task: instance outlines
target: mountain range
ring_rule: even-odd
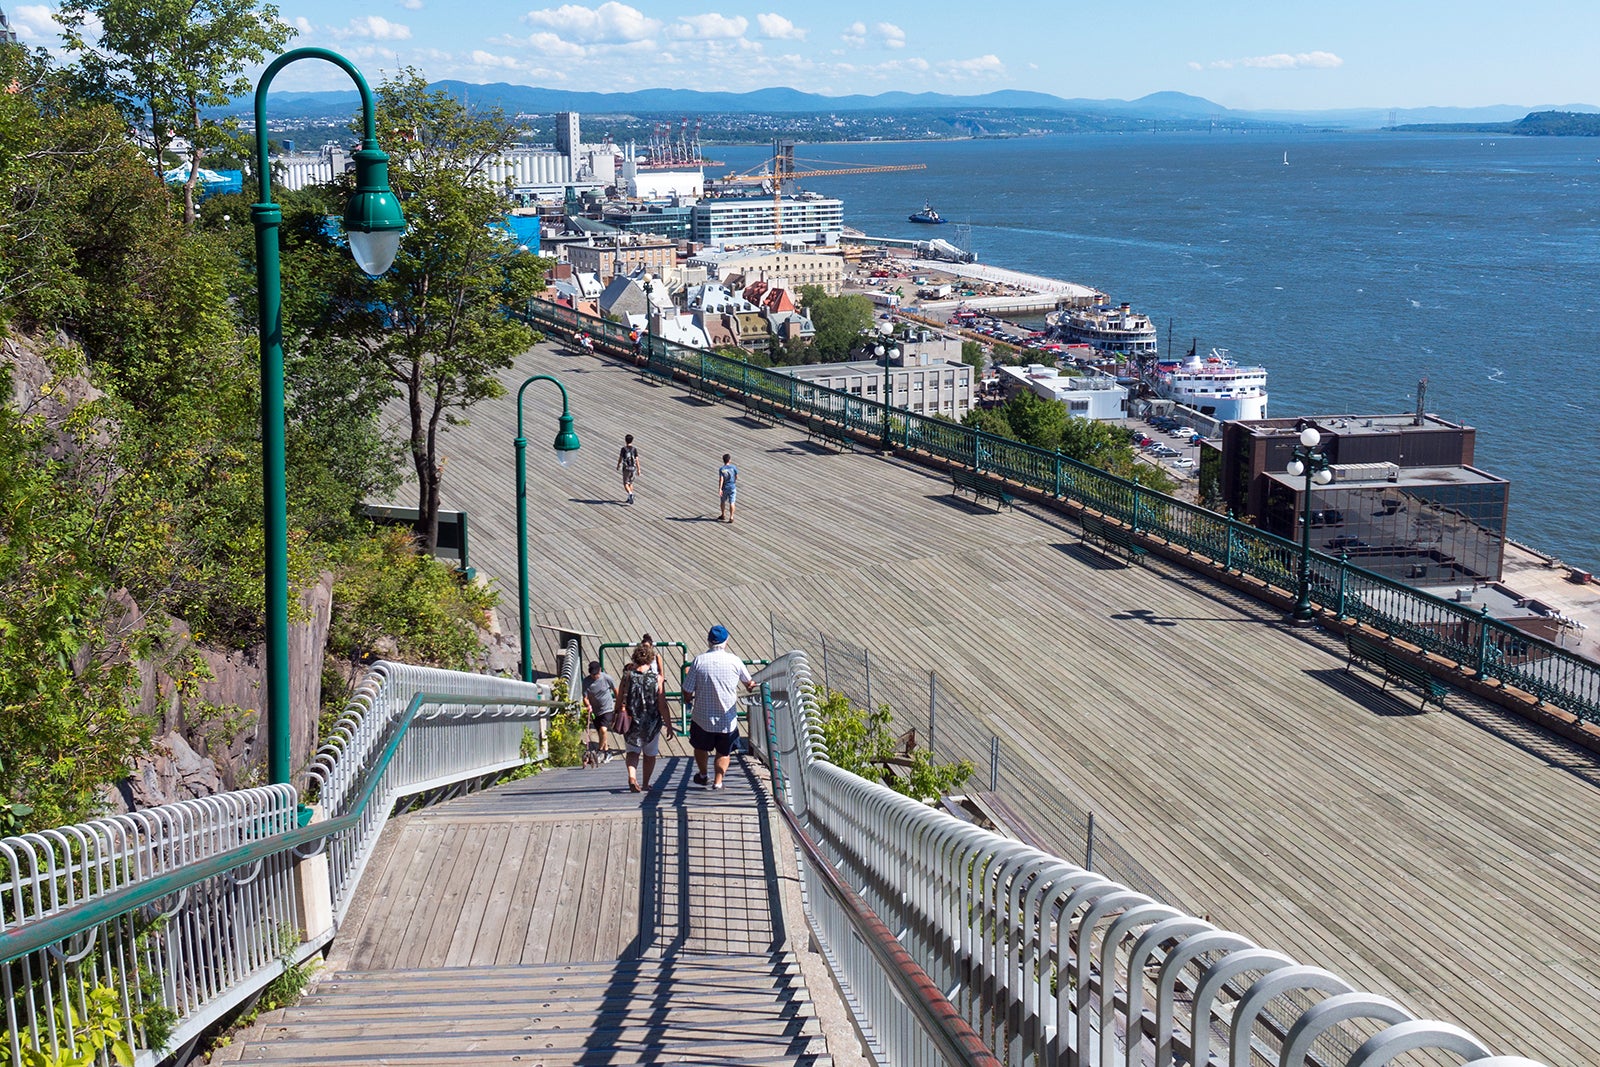
[[[1062,112],[1158,120],[1221,120],[1276,123],[1327,128],[1375,128],[1399,124],[1477,123],[1510,122],[1537,111],[1600,113],[1600,107],[1586,104],[1536,105],[1497,105],[1480,107],[1364,108],[1319,110],[1234,110],[1200,97],[1176,92],[1156,92],[1134,100],[1067,98],[1024,90],[1002,90],[980,95],[890,92],[875,95],[827,96],[786,88],[770,88],[741,93],[670,89],[653,89],[622,93],[581,92],[497,83],[477,84],[448,80],[432,84],[470,103],[501,107],[511,114],[544,114],[569,110],[591,115],[741,113],[811,113],[981,109]],[[355,91],[271,93],[274,118],[332,118],[347,115],[359,104]],[[240,99],[234,108],[248,108],[249,99]]]

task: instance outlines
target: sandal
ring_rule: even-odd
[[[641,792],[641,785],[636,781],[630,780],[629,787],[630,792],[636,793]]]

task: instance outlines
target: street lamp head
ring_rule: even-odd
[[[1305,471],[1305,464],[1298,458],[1294,458],[1287,466],[1287,472],[1290,476],[1298,478],[1304,475]]]
[[[1322,485],[1329,485],[1334,479],[1334,475],[1331,469],[1325,467],[1315,472],[1312,479],[1315,484]]]
[[[1321,433],[1314,427],[1308,426],[1299,433],[1299,441],[1307,448],[1315,448],[1321,440]]]
[[[886,351],[883,345],[879,344],[874,346],[873,352],[876,357],[880,359],[884,357]]]
[[[390,188],[387,171],[388,156],[378,148],[375,141],[368,140],[353,154],[356,164],[356,190],[347,202],[344,219],[344,225],[353,257],[364,272],[372,276],[383,275],[393,263],[406,224],[398,200]]]
[[[570,453],[577,451],[580,447],[580,442],[574,428],[573,417],[567,412],[563,412],[559,418],[559,428],[553,444],[557,461],[563,466],[567,466],[570,459]]]
[[[879,322],[878,327],[879,332],[885,335],[892,333],[894,329],[894,324],[892,320],[884,320]]]

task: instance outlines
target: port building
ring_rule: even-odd
[[[1474,466],[1475,429],[1421,413],[1364,416],[1346,415],[1230,421],[1222,424],[1220,446],[1201,450],[1201,496],[1216,499],[1237,517],[1297,543],[1304,533],[1306,480],[1286,472],[1302,428],[1313,425],[1322,435],[1318,448],[1329,460],[1333,482],[1310,487],[1309,517],[1312,548],[1335,555],[1344,554],[1356,565],[1414,586],[1447,586],[1495,581],[1502,576],[1509,501],[1509,482]]]
[[[731,196],[701,200],[692,207],[691,238],[701,244],[723,246],[788,243],[834,247],[838,245],[843,226],[843,201],[811,193],[794,197],[786,196],[776,201],[770,196]],[[781,214],[781,232],[776,222]]]
[[[734,284],[730,279],[742,279],[745,285],[759,281],[796,290],[807,285],[821,286],[829,295],[839,295],[843,290],[844,262],[840,254],[789,249],[741,249],[705,249],[689,256],[685,265],[705,267],[709,276]]]
[[[1073,375],[1061,373],[1058,368],[1034,364],[1023,367],[999,367],[999,381],[1003,394],[1008,400],[1025,392],[1032,392],[1041,397],[1062,404],[1073,417],[1101,420],[1115,420],[1127,417],[1129,389],[1111,376],[1095,373]]]
[[[941,359],[924,352],[901,350],[899,355],[886,358],[771,368],[775,372],[789,375],[808,383],[858,396],[871,403],[880,403],[887,360],[890,406],[926,415],[943,415],[959,420],[973,408],[973,369],[969,364]]]

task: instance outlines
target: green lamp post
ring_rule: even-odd
[[[392,264],[405,223],[399,204],[388,185],[387,160],[376,139],[374,99],[365,79],[347,59],[327,49],[310,47],[291,50],[266,67],[255,94],[256,145],[255,162],[261,200],[252,206],[258,273],[265,549],[266,685],[265,715],[268,732],[268,772],[273,785],[290,782],[290,725],[288,643],[288,590],[284,391],[279,244],[280,208],[272,201],[266,112],[267,92],[272,79],[285,66],[301,59],[315,58],[333,62],[352,77],[361,95],[366,126],[361,149],[354,153],[357,187],[347,203],[344,224],[354,259],[370,275],[381,275]]]
[[[1298,580],[1297,599],[1292,618],[1299,623],[1311,622],[1313,616],[1310,599],[1309,568],[1311,523],[1311,492],[1313,484],[1326,485],[1334,481],[1329,457],[1317,447],[1321,440],[1321,433],[1313,426],[1306,426],[1302,430],[1286,471],[1292,477],[1305,477],[1302,507],[1302,536]]]
[[[523,681],[532,682],[531,635],[532,631],[527,550],[527,514],[526,441],[523,425],[523,402],[526,389],[535,381],[546,381],[556,385],[562,396],[562,409],[553,446],[557,460],[564,466],[568,461],[567,454],[581,448],[569,408],[568,394],[561,382],[551,375],[537,374],[526,379],[519,388],[517,396],[517,434],[515,442],[520,630],[520,673]]]
[[[882,432],[883,442],[883,451],[888,452],[891,448],[890,414],[892,405],[891,359],[899,352],[891,346],[887,349],[881,343],[874,346],[874,354],[883,360],[884,369],[883,416]],[[878,328],[883,339],[887,340],[892,335],[894,328],[893,322],[888,319],[879,323]]]

